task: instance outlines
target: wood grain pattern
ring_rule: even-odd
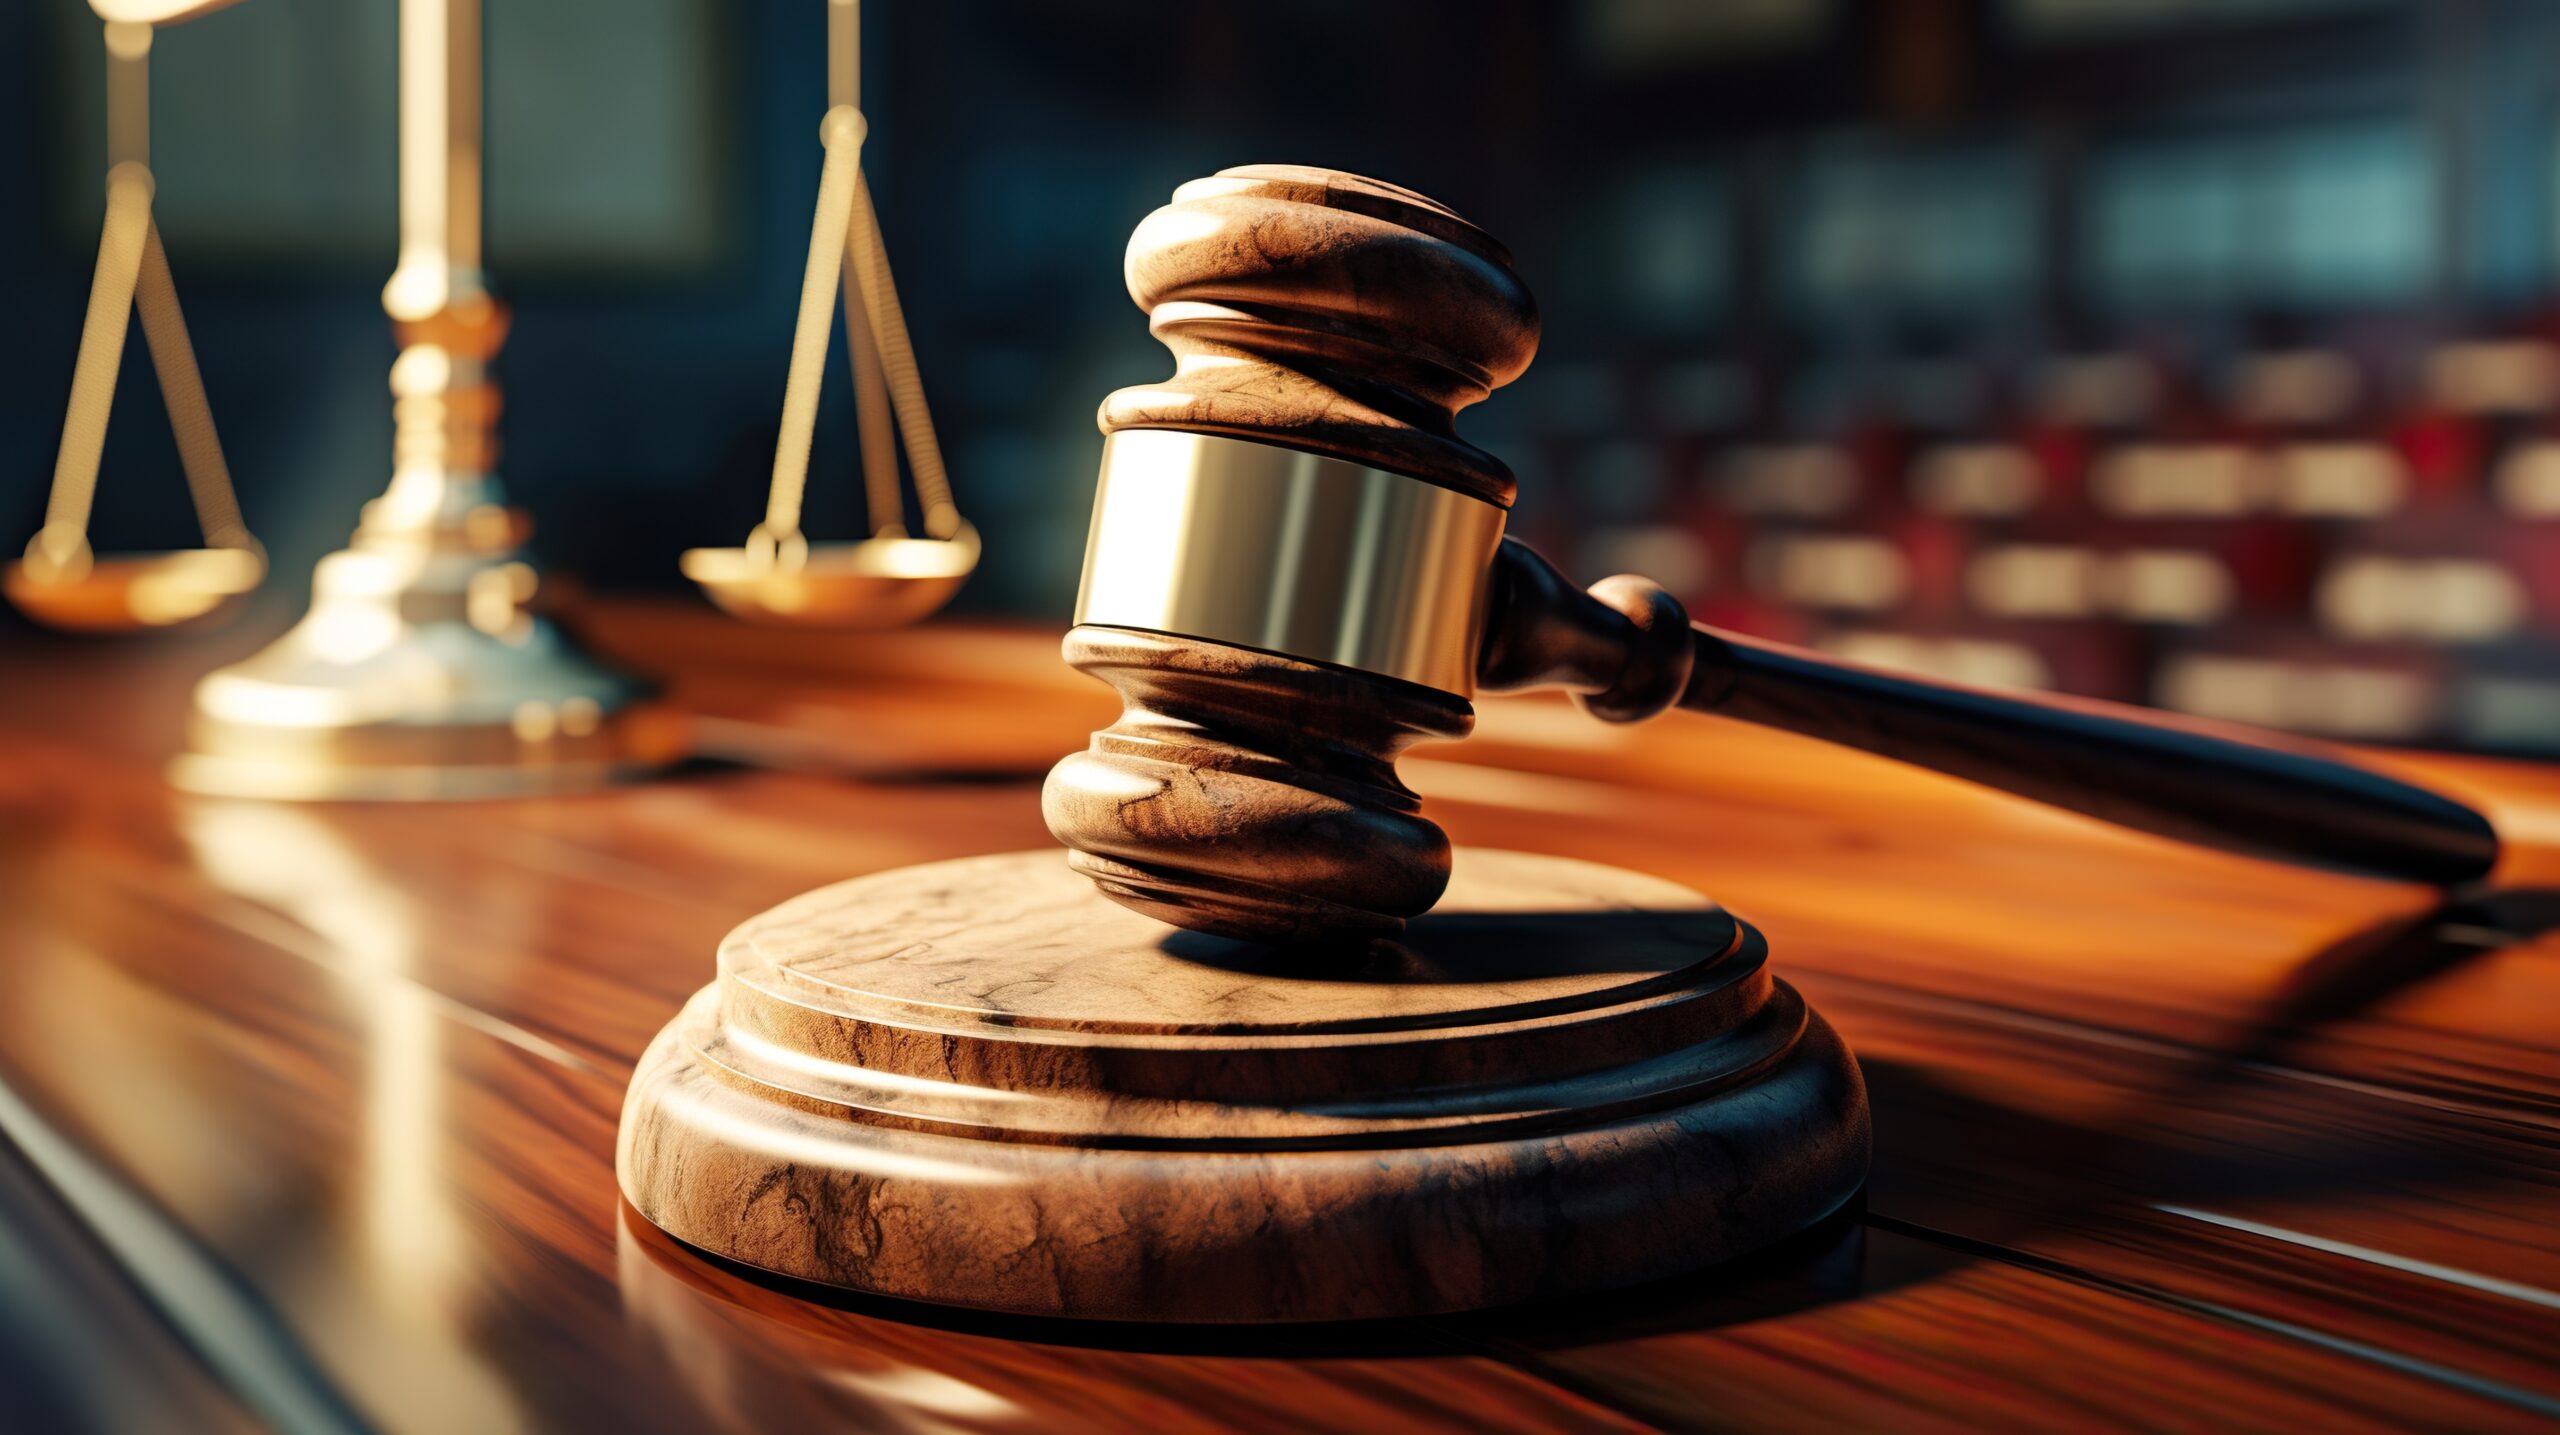
[[[1418,748],[1403,772],[1456,840],[1613,861],[1711,891],[1769,934],[1784,968],[1862,1054],[1877,1121],[1867,1216],[1832,1245],[1595,1304],[1250,1343],[1179,1333],[1109,1340],[773,1286],[674,1249],[620,1207],[610,1169],[617,1102],[634,1060],[738,918],[832,879],[1038,843],[1037,776],[1059,749],[1110,719],[1111,694],[1057,664],[1055,633],[954,630],[816,639],[748,631],[689,607],[593,612],[602,645],[668,669],[677,701],[722,720],[731,749],[799,771],[703,767],[666,782],[585,798],[419,810],[278,808],[176,797],[159,782],[191,678],[257,634],[118,651],[32,642],[0,655],[0,1074],[15,1097],[223,1270],[316,1384],[374,1429],[1416,1429],[2551,1429],[2559,1284],[2560,1008],[2560,773],[2511,763],[2374,755],[2486,808],[2511,841],[2488,905],[2439,913],[2414,889],[2211,854],[2043,810],[1892,764],[1721,721],[1607,729],[1553,699],[1489,699],[1469,743]],[[167,1402],[237,1403],[143,1364],[59,1376],[145,1386]]]
[[[1109,394],[1098,413],[1101,430],[1166,429],[1234,437],[1337,457],[1433,483],[1507,509],[1517,486],[1503,461],[1456,436],[1455,413],[1523,373],[1539,341],[1537,309],[1502,245],[1442,204],[1402,188],[1338,170],[1258,164],[1187,183],[1136,228],[1125,256],[1129,291],[1177,362],[1171,379]],[[1462,736],[1472,720],[1468,703],[1452,694],[1188,636],[1078,627],[1067,639],[1068,663],[1112,685],[1125,704],[1121,719],[1057,765],[1042,796],[1051,831],[1106,894],[1165,921],[1230,938],[1284,940],[1386,936],[1429,907],[1449,881],[1448,843],[1393,775],[1394,755],[1418,738]]]
[[[1526,545],[1506,538],[1499,549],[1481,676],[1488,691],[1560,685],[1587,711],[1608,721],[1643,721],[1672,707],[1727,716],[1882,755],[2115,823],[2219,849],[2450,887],[2476,882],[2498,861],[2498,835],[2480,815],[2440,794],[2357,767],[2309,743],[2081,698],[1993,691],[1853,664],[1813,651],[1690,624],[1681,604],[1648,578],[1606,577],[1585,593]]]
[[[1076,867],[1114,899],[1164,922],[1246,940],[1355,940],[1393,934],[1439,899],[1450,878],[1450,843],[1395,774],[1394,757],[1419,739],[1461,737],[1474,723],[1470,704],[1447,693],[1219,643],[1111,628],[1078,626],[1064,640],[1067,664],[1108,684],[1124,703],[1119,718],[1053,767],[1042,789],[1043,818]]]
[[[1397,186],[1340,171],[1289,165],[1251,165],[1184,184],[1134,232],[1124,263],[1129,292],[1178,363],[1171,379],[1111,393],[1098,414],[1103,433],[1130,428],[1174,428],[1277,443],[1414,475],[1508,508],[1516,482],[1502,460],[1455,435],[1454,414],[1525,371],[1540,335],[1536,307],[1501,244],[1438,202]]]
[[[1678,885],[1549,855],[1476,850],[1447,901],[1395,940],[1322,947],[1243,942],[1171,930],[1106,898],[1050,849],[901,868],[823,888],[751,918],[721,944],[717,976],[653,1042],[632,1081],[617,1158],[622,1191],[646,1218],[697,1247],[770,1271],[875,1294],[1025,1315],[1182,1324],[1337,1321],[1479,1309],[1630,1285],[1731,1259],[1833,1218],[1864,1184],[1870,1143],[1863,1087],[1837,1035],[1769,970],[1760,936]]]

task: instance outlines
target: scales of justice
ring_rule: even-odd
[[[661,769],[688,753],[684,716],[650,700],[647,684],[589,655],[535,606],[539,575],[522,550],[530,528],[498,479],[500,391],[490,369],[505,339],[509,315],[488,289],[481,261],[481,42],[478,0],[402,0],[400,11],[400,253],[382,299],[402,347],[389,376],[395,404],[391,484],[364,512],[348,547],[319,561],[308,615],[269,647],[202,680],[171,781],[195,792],[280,799],[438,799],[518,796],[576,790]],[[105,228],[45,524],[5,577],[8,597],[37,622],[87,632],[133,631],[213,621],[233,611],[266,575],[265,554],[242,522],[151,209],[146,62],[157,33],[235,0],[92,0],[106,30],[111,158]],[[980,545],[953,502],[860,165],[859,14],[855,0],[829,0],[830,106],[819,129],[825,157],[766,517],[741,548],[690,551],[682,566],[724,610],[754,621],[867,628],[913,622],[943,606],[977,564]],[[138,309],[204,534],[201,550],[98,557],[85,536],[130,309]],[[873,535],[859,542],[811,545],[798,525],[834,300],[841,285]],[[902,439],[916,483],[923,536],[907,536],[897,456]]]
[[[1068,662],[1118,691],[1122,715],[1052,770],[1040,801],[1056,848],[870,874],[790,900],[730,933],[703,988],[639,1056],[620,1125],[617,1180],[636,1212],[691,1246],[771,1273],[884,1296],[1031,1316],[1156,1322],[1328,1322],[1503,1306],[1697,1272],[1825,1222],[1856,1198],[1869,1165],[1869,1115],[1858,1068],[1838,1034],[1773,972],[1764,935],[1711,900],[1657,877],[1551,855],[1454,849],[1393,769],[1407,745],[1467,734],[1476,692],[1562,687],[1597,721],[1704,710],[1851,745],[2181,841],[2449,886],[2481,879],[2498,859],[2496,833],[2469,808],[2309,749],[2222,739],[2107,704],[2003,695],[1897,676],[1691,624],[1669,593],[1633,575],[1579,588],[1503,531],[1516,483],[1501,459],[1459,436],[1454,416],[1526,370],[1540,333],[1535,305],[1502,245],[1423,195],[1339,171],[1257,164],[1187,183],[1135,230],[1125,277],[1176,371],[1103,400],[1104,456]],[[505,324],[477,269],[477,33],[472,0],[403,0],[403,257],[385,299],[401,334],[395,476],[346,551],[323,561],[310,618],[270,650],[206,680],[181,784],[268,796],[454,796],[553,790],[664,760],[638,686],[582,656],[524,606],[533,584],[493,478],[496,399],[486,371]],[[852,4],[830,5],[833,105],[767,518],[740,547],[689,553],[684,569],[730,612],[775,622],[905,622],[937,607],[977,560],[977,540],[951,503],[859,173]],[[210,617],[257,580],[258,552],[232,510],[148,209],[148,172],[122,148],[53,511],[9,589],[34,614],[97,628]],[[140,305],[205,523],[206,553],[98,561],[80,536],[126,303]],[[875,537],[813,549],[796,526],[834,287],[842,275]],[[154,25],[205,7],[96,0],[129,98]],[[887,428],[894,414],[916,475],[923,537],[907,537]]]

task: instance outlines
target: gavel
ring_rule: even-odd
[[[2125,826],[2215,848],[2389,878],[2455,886],[2484,876],[2498,856],[2496,833],[2478,813],[2445,797],[2304,748],[2226,739],[2108,702],[2000,693],[1899,675],[1691,623],[1670,593],[1640,576],[1610,577],[1583,591],[1502,529],[1517,486],[1503,461],[1456,435],[1455,414],[1525,371],[1540,335],[1536,306],[1503,246],[1444,206],[1411,191],[1339,171],[1261,164],[1187,183],[1138,226],[1126,255],[1127,288],[1178,362],[1168,381],[1113,392],[1099,410],[1106,446],[1068,663],[1117,689],[1124,713],[1048,775],[1043,814],[1075,866],[1115,900],[1178,926],[1256,941],[1311,942],[1393,935],[1437,900],[1450,877],[1450,845],[1394,771],[1395,756],[1416,740],[1465,736],[1474,692],[1561,686],[1597,719],[1631,723],[1677,708],[1720,714],[1869,751]]]

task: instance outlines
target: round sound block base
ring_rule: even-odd
[[[1486,1308],[1633,1284],[1723,1261],[1815,1224],[1854,1196],[1868,1168],[1868,1110],[1856,1065],[1832,1030],[1766,969],[1760,935],[1685,888],[1609,867],[1500,851],[1460,851],[1448,898],[1401,937],[1343,949],[1277,948],[1177,931],[1118,907],[1048,850],[883,872],[804,895],[747,922],[722,943],[717,977],[653,1043],[634,1074],[620,1128],[618,1177],[637,1212],[693,1247],[801,1279],[906,1299],[1045,1317],[1178,1322],[1338,1321]]]

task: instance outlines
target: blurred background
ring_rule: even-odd
[[[1539,362],[1460,425],[1520,471],[1519,531],[1586,580],[1627,568],[1662,578],[1708,621],[1973,681],[2062,689],[2338,737],[2560,754],[2560,6],[2537,0],[1299,0],[1284,6],[1084,0],[877,0],[865,8],[866,160],[955,485],[987,548],[962,610],[1065,622],[1092,492],[1099,397],[1169,368],[1119,283],[1132,224],[1181,181],[1241,162],[1350,168],[1423,190],[1508,242],[1547,316]],[[511,306],[504,472],[550,568],[600,592],[681,592],[680,549],[737,542],[761,513],[817,171],[824,60],[818,0],[495,0],[488,8],[489,272]],[[277,561],[262,611],[280,628],[389,472],[391,337],[378,300],[394,256],[394,0],[255,0],[167,33],[153,52],[157,210],[244,508]],[[98,24],[81,0],[0,5],[0,543],[13,550],[39,524],[97,241],[104,133]],[[193,519],[147,363],[126,363],[93,532],[100,549],[190,543]],[[864,526],[839,337],[809,500],[813,534],[851,538]]]

